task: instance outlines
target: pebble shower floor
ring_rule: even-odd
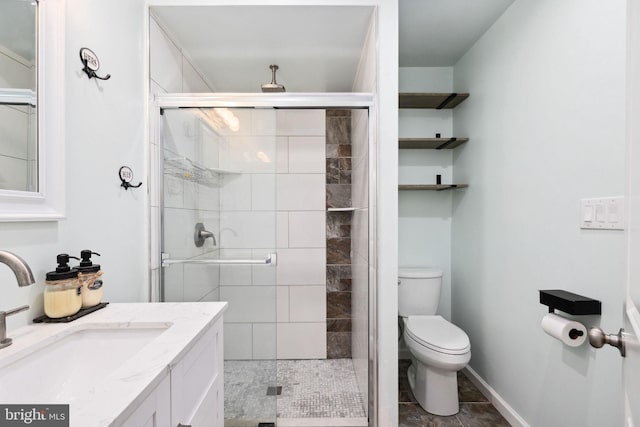
[[[278,418],[350,418],[365,417],[363,402],[357,385],[352,359],[328,359],[322,360],[238,361],[225,360],[225,426],[242,425],[241,421],[272,421],[275,413]],[[280,396],[267,396],[267,389],[271,386],[283,386]],[[277,384],[272,384],[277,370]]]

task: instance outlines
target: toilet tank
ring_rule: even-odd
[[[442,270],[434,268],[404,268],[399,270],[398,279],[398,293],[399,315],[403,317],[414,315],[435,315],[438,307],[442,281]]]

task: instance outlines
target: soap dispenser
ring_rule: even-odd
[[[51,318],[60,318],[76,314],[80,309],[82,305],[82,289],[78,277],[78,271],[72,269],[68,266],[70,258],[79,259],[65,254],[58,254],[57,259],[58,265],[55,270],[46,273],[46,277],[44,293],[44,310],[46,315]]]
[[[78,273],[78,278],[82,288],[82,308],[92,307],[100,303],[104,293],[102,277],[103,273],[99,264],[93,264],[90,257],[93,255],[101,256],[99,253],[88,250],[81,250],[81,260],[80,265],[74,268]]]

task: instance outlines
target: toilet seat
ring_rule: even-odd
[[[405,333],[419,344],[433,351],[445,354],[460,355],[470,352],[470,342],[468,337],[463,330],[438,315],[429,315],[427,316],[409,316],[407,319]]]

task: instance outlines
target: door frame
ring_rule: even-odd
[[[637,164],[640,160],[640,123],[633,119],[640,113],[640,78],[638,74],[640,70],[640,30],[637,25],[637,21],[640,17],[640,0],[627,0],[627,51],[626,88],[627,94],[626,113],[627,163],[626,213],[627,265],[623,321],[625,332],[627,356],[623,359],[622,380],[623,385],[624,425],[630,427],[639,422],[640,410],[637,405],[640,398],[637,391],[640,387],[640,340],[640,312],[637,304],[640,299],[640,268],[633,260],[633,256],[637,258],[640,253],[638,247],[640,243],[640,168]]]
[[[378,119],[376,96],[371,93],[218,93],[162,94],[155,95],[151,110],[151,120],[156,146],[161,147],[160,117],[163,110],[182,108],[265,108],[288,109],[368,109],[368,176],[369,186],[368,190],[369,202],[368,218],[369,226],[368,249],[369,253],[368,314],[368,411],[369,427],[377,427],[378,372],[377,283],[377,249],[378,245],[377,234],[377,198],[378,184],[377,179],[379,146],[377,137]],[[162,150],[158,149],[154,158],[149,161],[156,166],[149,169],[157,171],[152,179],[157,181],[157,185],[149,191],[161,191]],[[161,300],[162,288],[155,289],[152,282],[150,292],[153,303]],[[158,253],[151,252],[151,257],[161,257],[161,236],[153,236],[153,226],[150,237],[157,240]],[[162,227],[156,227],[160,234]],[[163,260],[157,259],[161,266]],[[156,284],[161,287],[160,280]]]

